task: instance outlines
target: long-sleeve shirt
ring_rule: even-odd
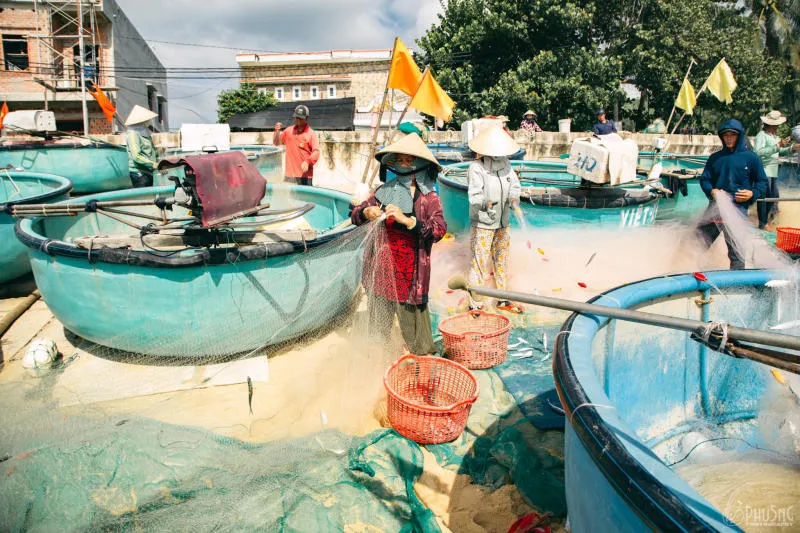
[[[502,228],[510,225],[510,210],[509,201],[519,199],[521,192],[520,182],[510,163],[507,158],[493,158],[485,157],[480,160],[473,161],[468,168],[468,195],[470,207],[470,219],[480,228],[493,230]]]
[[[447,231],[447,225],[444,219],[441,201],[435,191],[424,195],[417,192],[414,197],[413,213],[417,221],[415,227],[410,230],[394,222],[392,226],[395,231],[389,232],[387,238],[396,240],[401,233],[408,233],[413,240],[415,255],[410,289],[403,303],[415,305],[427,305],[430,285],[431,263],[431,255],[433,243],[440,241]],[[380,288],[396,286],[398,274],[392,260],[381,260],[386,251],[391,249],[391,243],[382,243],[375,237],[376,233],[371,231],[365,250],[362,281],[366,289],[373,293],[382,294]],[[363,215],[364,208],[381,204],[373,194],[364,202],[354,208],[351,213],[351,220],[355,226],[369,222]],[[397,295],[389,298],[396,301]]]
[[[762,130],[755,137],[753,150],[759,157],[763,164],[766,175],[771,178],[777,177],[779,164],[778,159],[781,156],[785,156],[790,154],[792,150],[791,146],[781,148],[778,146],[779,138]]]
[[[319,159],[320,155],[317,137],[315,133],[310,126],[306,125],[303,131],[298,131],[296,125],[287,128],[280,133],[280,143],[286,146],[285,161],[285,169],[284,174],[286,177],[299,178],[313,178],[313,167]],[[301,166],[304,161],[308,164],[308,169],[304,172]]]
[[[593,127],[593,132],[597,135],[604,135],[617,132],[614,122],[610,120],[606,120],[605,122],[597,122]]]
[[[126,143],[129,156],[129,172],[138,172],[147,176],[152,176],[157,163],[157,153],[154,144],[150,138],[144,137],[137,132],[129,129],[126,134]]]

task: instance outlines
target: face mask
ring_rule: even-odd
[[[143,137],[147,137],[147,138],[151,137],[151,133],[148,127],[142,124],[137,124],[135,125],[129,126],[129,129],[137,133]]]
[[[489,169],[492,171],[498,171],[506,167],[508,161],[506,157],[497,157],[485,156],[487,161],[489,162]]]

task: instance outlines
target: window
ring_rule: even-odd
[[[284,99],[284,90],[282,87],[278,87],[274,89],[274,95],[275,99],[279,101],[283,101]]]
[[[147,103],[149,111],[157,111],[157,92],[154,86],[146,82],[147,92]]]
[[[2,46],[4,61],[4,70],[26,70],[29,68],[28,49],[27,40],[25,36],[21,35],[12,35],[3,35],[2,42]]]
[[[317,86],[314,86],[310,87],[310,98],[313,99],[318,99],[319,97],[319,89]]]
[[[299,100],[301,97],[301,87],[296,87],[293,87],[293,99],[295,100]]]
[[[328,98],[336,98],[336,86],[332,85],[327,85],[327,90]]]
[[[257,92],[261,94],[267,94],[267,90],[268,89],[261,87],[257,89]]]
[[[165,122],[166,103],[166,99],[161,95],[157,95],[158,105],[158,121],[163,125]]]

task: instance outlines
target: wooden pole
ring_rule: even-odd
[[[666,125],[665,131],[669,131],[669,127],[675,112],[676,106],[677,105],[673,104],[673,107]],[[684,78],[684,82],[687,79],[694,64],[696,64],[696,63],[693,58],[690,58],[690,64],[686,74]]]
[[[391,74],[391,66],[393,59],[393,53],[390,59],[390,70],[386,81],[379,112],[377,122],[370,145],[370,151],[366,162],[364,171],[361,182],[366,183],[369,171],[376,148],[378,135],[380,130],[383,113],[387,101],[389,89],[388,85],[389,81],[389,77]],[[393,52],[397,47],[397,36],[393,48]]]

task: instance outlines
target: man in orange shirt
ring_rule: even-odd
[[[308,124],[309,111],[306,105],[298,105],[293,114],[296,124],[281,131],[282,125],[279,121],[275,126],[273,140],[275,146],[286,145],[284,181],[296,184],[311,186],[313,177],[313,166],[318,160],[320,156],[316,134]]]

